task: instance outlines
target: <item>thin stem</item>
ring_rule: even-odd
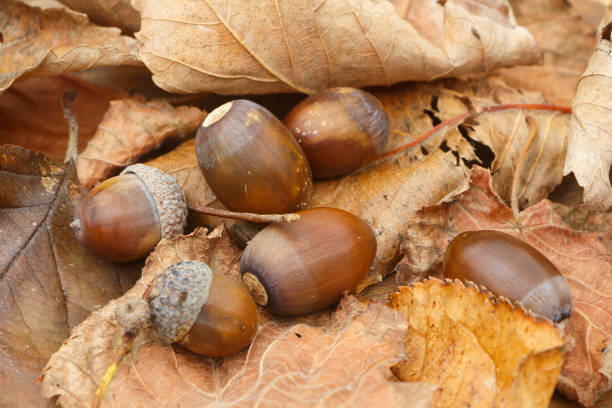
[[[69,126],[69,136],[65,159],[64,162],[67,162],[71,160],[76,160],[78,149],[78,124],[74,113],[73,104],[76,97],[76,92],[72,90],[63,93],[61,101],[61,105],[64,112],[64,116],[68,122]]]
[[[126,333],[120,339],[118,348],[115,353],[112,360],[103,377],[102,380],[95,393],[91,404],[91,408],[99,408],[106,391],[124,356],[130,352],[134,339],[135,335]]]
[[[506,104],[504,105],[496,105],[485,107],[478,111],[472,110],[446,120],[440,123],[420,136],[408,143],[398,147],[390,151],[383,153],[372,160],[377,161],[400,152],[408,149],[423,142],[444,128],[453,126],[468,119],[479,115],[483,113],[488,113],[518,109],[559,111],[565,113],[571,113],[571,107],[542,104]]]
[[[225,210],[208,207],[189,207],[189,209],[200,213],[219,217],[236,219],[258,223],[294,222],[300,219],[299,215],[294,213],[286,214],[260,214],[236,212]]]

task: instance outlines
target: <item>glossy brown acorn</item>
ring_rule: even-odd
[[[148,296],[151,320],[155,329],[165,343],[177,343],[197,354],[214,357],[234,354],[250,344],[257,330],[258,322],[256,306],[248,291],[238,282],[227,277],[213,272],[204,262],[188,261],[175,264],[166,269],[163,274],[152,283]]]
[[[572,305],[572,295],[566,280],[546,257],[525,242],[506,233],[489,230],[462,232],[452,240],[444,253],[444,275],[448,278],[457,278],[484,286],[493,293],[521,303],[524,307],[557,322],[570,316]]]
[[[234,211],[258,213],[285,213],[305,208],[309,201],[312,188],[312,176],[306,157],[291,133],[273,114],[263,107],[253,102],[245,100],[234,100],[219,107],[209,114],[197,132],[196,141],[196,155],[205,178],[210,187],[224,205]]]
[[[178,184],[174,178],[160,170],[140,164],[126,167],[120,175],[110,178],[99,184],[91,190],[80,205],[75,220],[71,225],[75,231],[77,239],[83,246],[100,258],[112,262],[128,262],[143,258],[151,251],[162,238],[171,238],[181,233],[186,223],[187,208],[185,198]]]
[[[257,303],[265,307],[271,312],[283,315],[299,315],[316,311],[338,301],[344,291],[352,291],[367,275],[376,253],[376,240],[372,230],[367,223],[360,218],[345,211],[333,208],[315,208],[298,212],[300,217],[299,221],[278,223],[269,225],[257,234],[248,244],[242,256],[240,267],[244,283]]]
[[[379,100],[369,93],[353,88],[345,87],[325,90],[312,95],[300,103],[289,112],[284,121],[300,144],[309,162],[314,177],[325,178],[348,174],[366,164],[382,152],[387,142],[389,133],[389,120]]]

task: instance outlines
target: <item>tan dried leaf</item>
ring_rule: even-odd
[[[113,65],[141,65],[137,53],[140,45],[134,38],[119,35],[119,30],[115,28],[104,28],[92,25],[85,16],[63,9],[47,9],[43,10],[11,0],[3,0],[0,6],[0,25],[3,37],[0,47],[0,92],[6,90],[15,80],[42,75],[55,75],[72,71],[79,71],[98,66]]]
[[[174,107],[162,99],[147,101],[141,96],[112,101],[97,131],[83,152],[78,156],[77,163],[78,176],[82,184],[89,188],[98,182],[115,174],[122,168],[137,162],[138,158],[149,151],[159,148],[164,141],[174,138],[184,138],[197,129],[204,119],[206,113],[195,107],[189,106]]]
[[[570,136],[567,157],[564,170],[565,174],[573,172],[578,182],[584,189],[584,204],[588,209],[605,210],[612,206],[612,187],[611,183],[612,169],[612,41],[610,33],[612,26],[612,19],[603,32],[586,70],[580,79],[572,104],[572,117],[570,125]]]
[[[434,407],[547,407],[563,364],[565,347],[562,335],[550,321],[534,318],[523,310],[473,285],[464,286],[460,281],[442,281],[432,279],[416,283],[411,287],[400,287],[400,292],[392,295],[392,304],[408,321],[406,344],[407,360],[394,367],[395,374],[404,381],[421,381],[438,385],[434,400]]]
[[[479,167],[472,170],[470,188],[458,196],[453,201],[419,211],[406,230],[402,250],[404,257],[397,267],[399,282],[408,282],[419,276],[441,273],[441,257],[449,241],[459,233],[470,230],[491,229],[506,232],[523,239],[551,260],[568,281],[574,298],[574,308],[565,328],[565,335],[570,346],[558,387],[568,396],[577,399],[583,404],[589,406],[604,392],[612,386],[612,380],[601,372],[603,352],[612,335],[612,213],[602,213],[596,222],[581,230],[568,225],[560,214],[568,214],[561,205],[544,200],[523,211],[515,218],[513,211],[494,193],[489,172]]]
[[[110,89],[98,86],[69,75],[50,77],[37,77],[16,84],[0,95],[0,144],[14,144],[42,152],[53,160],[64,160],[66,152],[68,139],[68,125],[63,113],[60,103],[62,94],[69,90],[75,90],[77,95],[74,105],[75,115],[79,125],[79,150],[84,149],[87,143],[93,136],[109,105],[110,100],[118,98],[122,95]]]
[[[390,407],[412,406],[429,407],[434,387],[422,384],[403,384],[392,381],[388,368],[402,356],[405,323],[396,312],[381,304],[364,305],[353,298],[346,298],[339,310],[331,318],[327,312],[300,320],[273,320],[262,314],[260,328],[250,349],[223,359],[213,359],[197,356],[178,347],[160,346],[152,329],[146,329],[137,338],[134,350],[119,369],[106,393],[103,406],[139,407],[152,405],[198,407],[225,405],[238,407],[263,406],[308,407],[312,406],[333,407],[345,404],[364,407],[379,404]],[[57,397],[62,407],[80,407],[88,404],[112,356],[120,332],[113,318],[116,301],[112,301],[76,328],[67,342],[50,360],[45,370],[43,393],[47,398]],[[148,260],[139,283],[126,295],[141,295],[150,281],[167,266],[180,260],[195,259],[211,263],[214,271],[235,275],[238,271],[239,251],[231,244],[221,227],[207,236],[205,230],[196,230],[193,234],[162,242]]]
[[[80,323],[93,311],[120,295],[134,283],[138,267],[134,265],[113,265],[100,261],[80,246],[69,226],[74,216],[74,204],[81,198],[73,164],[58,164],[38,153],[16,146],[1,146],[0,151],[0,231],[0,357],[0,406],[41,406],[46,403],[40,394],[40,386],[36,382],[47,359],[60,347],[72,328]]]
[[[132,33],[139,30],[140,26],[140,15],[131,5],[131,0],[92,0],[88,1],[74,0],[59,0],[64,4],[77,11],[87,14],[90,20],[95,23],[104,26],[113,26],[121,28],[125,33]]]
[[[577,82],[585,68],[597,40],[595,31],[601,17],[601,6],[592,1],[576,0],[510,0],[517,21],[533,35],[543,56],[541,65],[519,66],[498,70],[502,75],[508,84],[516,88],[527,89],[541,92],[549,103],[568,106],[575,92]],[[598,20],[594,23],[582,15],[581,11],[595,14]]]
[[[265,2],[210,0],[199,2],[179,1],[171,4],[160,0],[132,0],[134,7],[142,13],[141,31],[135,34],[143,44],[140,55],[144,63],[154,73],[153,80],[166,91],[182,93],[214,92],[228,94],[254,94],[298,91],[308,93],[334,86],[390,85],[401,81],[426,80],[488,70],[502,66],[533,63],[540,58],[533,39],[525,29],[517,26],[508,6],[501,22],[491,19],[488,13],[478,14],[490,4],[498,4],[498,0],[485,0],[482,8],[473,12],[461,6],[464,2],[445,1],[443,6],[437,3],[432,5],[444,17],[434,36],[439,41],[429,42],[430,32],[424,33],[397,14],[390,2],[377,0],[337,0],[312,3],[291,1]]]

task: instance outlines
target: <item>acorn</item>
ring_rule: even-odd
[[[335,177],[348,174],[368,163],[383,151],[389,137],[389,120],[379,100],[371,94],[355,88],[333,88],[316,93],[302,101],[289,112],[284,121],[299,143],[307,157],[314,177],[321,178]]]
[[[490,230],[464,232],[456,236],[449,244],[444,254],[443,269],[445,277],[469,281],[484,286],[493,293],[521,303],[527,309],[557,322],[569,317],[572,309],[572,295],[567,281],[544,255],[525,242],[511,235],[502,232]]]
[[[161,170],[141,164],[135,164],[124,169],[120,175],[107,179],[92,189],[81,203],[71,227],[75,230],[77,240],[92,253],[108,262],[129,262],[143,258],[153,249],[162,238],[169,239],[181,234],[186,224],[187,210],[186,199],[176,179]]]
[[[302,150],[288,129],[267,109],[253,102],[245,100],[234,100],[219,107],[209,114],[197,132],[196,139],[196,153],[199,165],[208,184],[219,199],[226,207],[234,211],[264,214],[290,212],[304,208],[308,205],[312,188],[312,176],[308,162]]]
[[[250,241],[242,255],[240,266],[243,282],[257,303],[273,313],[290,316],[301,315],[319,310],[337,302],[345,291],[353,291],[366,276],[372,264],[376,251],[376,238],[370,226],[362,219],[348,212],[333,208],[315,208],[298,212],[299,220],[292,222],[283,222],[268,225]]]
[[[206,263],[195,261],[178,262],[169,267],[152,283],[147,296],[151,321],[161,340],[166,343],[176,343],[197,354],[213,357],[227,356],[236,353],[250,344],[257,330],[258,322],[256,306],[248,291],[238,282],[227,277],[213,272]]]

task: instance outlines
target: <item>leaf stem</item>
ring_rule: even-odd
[[[71,90],[63,93],[61,100],[61,105],[66,119],[69,125],[69,135],[67,148],[64,162],[68,162],[71,160],[76,160],[78,149],[78,124],[74,112],[73,103],[76,97],[76,91]]]
[[[559,111],[565,113],[571,113],[571,108],[566,106],[560,106],[544,104],[532,104],[527,103],[523,104],[508,104],[488,106],[483,108],[480,110],[472,110],[446,120],[440,123],[428,131],[419,136],[415,139],[408,143],[375,157],[373,161],[377,161],[400,152],[406,150],[423,142],[444,128],[454,126],[461,122],[484,113],[488,113],[518,109]]]
[[[118,348],[114,355],[111,363],[107,369],[98,388],[97,388],[91,403],[91,408],[99,408],[100,405],[106,391],[124,356],[130,352],[135,335],[133,334],[125,333],[120,340]]]
[[[258,223],[293,222],[300,219],[299,215],[294,213],[284,214],[260,214],[236,212],[225,210],[208,207],[189,207],[190,210],[204,214],[226,218],[230,218]]]

